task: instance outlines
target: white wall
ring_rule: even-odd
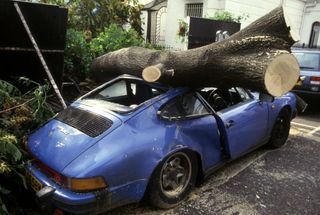
[[[184,19],[185,11],[185,0],[168,0],[167,9],[166,28],[165,35],[166,39],[165,40],[166,46],[172,47],[175,49],[184,49],[184,44],[179,41],[177,37],[177,31],[179,26],[178,21],[180,19]]]
[[[228,0],[205,0],[204,5],[204,17],[208,17],[206,18],[212,17],[214,16],[215,12],[226,9],[225,8],[226,2]]]
[[[310,43],[309,42],[311,32],[312,24],[317,21],[320,22],[320,3],[319,3],[313,7],[312,6],[311,8],[312,4],[308,4],[305,10],[305,13],[302,22],[302,26],[300,32],[300,44],[305,43],[306,45]],[[320,46],[320,37],[318,41],[318,46]]]
[[[281,4],[282,0],[265,0],[261,1],[255,0],[248,0],[244,1],[240,0],[226,0],[226,4],[225,9],[230,12],[237,16],[245,14],[249,14],[249,18],[241,23],[241,29],[245,27],[255,20],[269,12],[273,9]],[[284,0],[283,5],[293,26],[292,27],[297,33],[300,32],[300,29],[303,12],[304,2],[300,0]]]
[[[141,24],[142,30],[143,35],[142,35],[145,41],[146,39],[147,33],[147,29],[148,15],[147,11],[142,11],[140,16],[141,20]]]
[[[292,29],[299,34],[302,42],[308,43],[310,35],[311,27],[312,23],[317,20],[320,21],[320,7],[319,3],[316,8],[310,8],[304,17],[303,16],[305,1],[303,0],[168,0],[168,8],[166,30],[166,45],[172,47],[182,49],[186,46],[180,43],[176,35],[178,28],[178,19],[185,19],[185,4],[188,3],[203,2],[204,6],[204,17],[212,17],[216,11],[222,10],[226,10],[237,16],[246,14],[250,15],[248,19],[242,22],[241,27],[242,29],[260,17],[269,12],[276,7],[280,6],[282,2],[292,25]]]

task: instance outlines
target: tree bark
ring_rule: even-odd
[[[278,7],[242,30],[223,41],[211,44],[198,48],[185,51],[157,51],[139,47],[130,47],[106,54],[97,58],[93,62],[92,67],[93,75],[101,80],[106,76],[122,74],[129,74],[141,77],[150,82],[158,81],[174,86],[205,87],[213,86],[218,87],[229,87],[236,86],[258,91],[262,92],[266,92],[274,96],[280,96],[292,89],[299,77],[299,66],[294,56],[290,54],[290,48],[298,38],[294,32],[290,32],[290,25],[282,7]]]

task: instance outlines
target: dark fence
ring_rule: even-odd
[[[240,30],[240,23],[230,22],[220,21],[209,19],[204,18],[190,17],[189,31],[188,42],[188,49],[196,48],[205,45],[215,42],[216,42],[216,32],[220,30],[220,31],[225,32],[223,31],[228,31],[228,34],[231,35],[235,33]]]
[[[59,87],[61,86],[63,70],[63,54],[65,46],[65,40],[67,17],[67,9],[55,6],[35,3],[4,0],[6,1],[0,0],[0,25],[1,29],[0,38],[0,79],[12,81],[18,77],[25,76],[42,84],[47,77],[46,74],[36,53],[14,6],[14,2],[18,2],[19,5],[29,27],[51,71],[53,76]]]

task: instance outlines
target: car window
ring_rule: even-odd
[[[215,111],[219,111],[227,108],[232,106],[252,99],[250,95],[247,91],[242,88],[237,87],[233,87],[231,88],[205,88],[201,89],[199,93],[202,95],[202,96]]]
[[[90,103],[100,104],[104,103],[106,108],[118,112],[128,112],[136,108],[141,104],[149,100],[154,97],[166,92],[168,89],[160,88],[156,88],[143,81],[126,79],[127,80],[119,80],[111,83],[107,85],[100,89],[99,88],[81,99],[85,100],[89,102],[88,100],[96,100]]]
[[[172,100],[169,101],[161,110],[161,116],[165,118],[181,118],[192,117],[201,116],[205,115],[210,114],[209,112],[201,102],[195,95],[193,92],[191,92],[186,94],[178,96]]]
[[[295,52],[297,53],[293,53],[297,59],[301,69],[306,70],[320,70],[319,66],[320,64],[320,54],[316,53],[309,53]]]
[[[136,91],[137,85],[136,83],[130,83],[130,88],[132,95],[136,95]]]
[[[250,99],[252,99],[248,93],[247,91],[246,91],[242,88],[236,87],[236,89],[242,101],[252,100]]]
[[[123,79],[122,81],[119,81],[113,84],[99,92],[99,95],[104,97],[106,98],[110,98],[115,97],[126,96],[127,94],[127,90],[126,83]]]

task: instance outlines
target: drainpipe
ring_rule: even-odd
[[[305,18],[305,15],[307,11],[307,9],[312,8],[313,8],[317,5],[317,1],[315,0],[314,1],[313,3],[309,4],[304,0],[299,0],[305,3],[303,11],[303,14],[300,25],[300,35],[302,34],[303,26],[302,26],[304,22]]]

